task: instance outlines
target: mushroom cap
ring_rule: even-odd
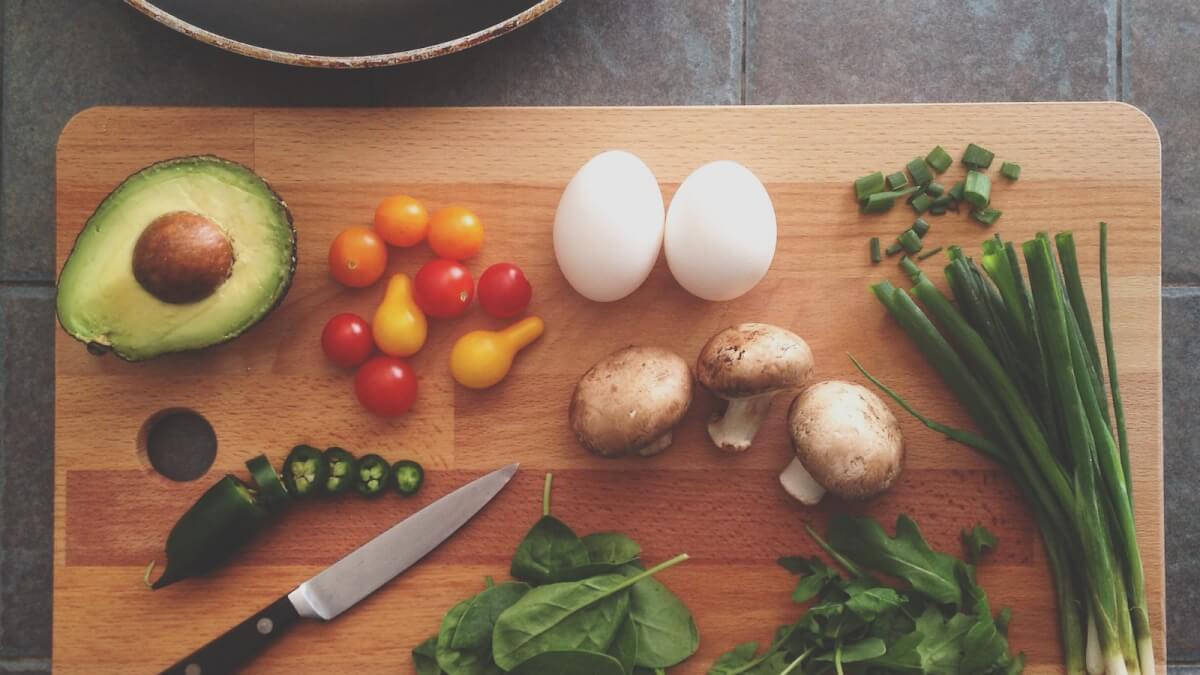
[[[814,360],[811,349],[803,339],[789,330],[765,323],[743,323],[723,330],[712,336],[704,345],[697,360],[697,375],[700,383],[715,394],[725,399],[744,398],[801,387],[812,374]]]
[[[878,396],[861,385],[839,381],[824,381],[808,387],[795,398],[789,412],[789,426],[793,447],[799,460],[818,483],[837,496],[848,499],[865,499],[886,490],[900,474],[904,453],[903,441],[898,421],[892,412]]]
[[[634,453],[646,449],[670,431],[685,414],[691,403],[693,391],[693,378],[687,362],[675,353],[662,348],[631,346],[619,350],[601,359],[582,376],[575,389],[569,408],[570,423],[580,443],[590,451],[606,456]]]

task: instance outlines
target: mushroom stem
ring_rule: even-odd
[[[780,481],[785,490],[794,498],[807,505],[814,505],[820,502],[826,492],[825,488],[818,483],[798,459],[793,459],[780,475]]]
[[[768,415],[774,392],[743,398],[729,399],[724,413],[714,417],[708,425],[708,432],[715,445],[722,450],[738,452],[744,451],[749,448],[756,433]]]

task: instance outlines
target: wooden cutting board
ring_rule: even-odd
[[[56,339],[56,466],[53,666],[60,673],[135,673],[162,669],[403,517],[475,476],[512,461],[522,462],[520,475],[483,513],[428,558],[335,622],[301,626],[253,665],[253,673],[411,672],[410,648],[431,634],[450,605],[482,588],[485,574],[504,579],[514,545],[537,517],[544,471],[556,472],[555,512],[581,532],[620,528],[643,543],[648,562],[687,552],[694,558],[661,576],[694,610],[703,637],[700,652],[675,673],[703,674],[715,656],[744,640],[768,641],[776,625],[794,618],[790,576],[773,562],[780,555],[815,553],[801,526],[840,511],[868,513],[890,525],[899,512],[914,515],[935,548],[958,552],[960,528],[982,523],[999,536],[1000,547],[979,570],[994,607],[1013,606],[1012,645],[1027,653],[1031,674],[1060,672],[1055,603],[1038,532],[1010,482],[993,465],[901,416],[908,449],[905,473],[891,492],[867,505],[828,500],[819,508],[804,508],[782,493],[775,476],[790,458],[783,421],[788,400],[780,400],[751,451],[734,457],[712,449],[703,430],[714,401],[700,393],[669,450],[654,459],[600,460],[576,446],[566,422],[567,402],[576,379],[599,357],[630,343],[663,345],[691,359],[711,332],[749,319],[787,325],[811,342],[820,377],[859,380],[845,354],[852,353],[921,409],[948,422],[966,424],[965,415],[865,287],[873,280],[900,277],[893,261],[875,267],[866,262],[869,236],[892,237],[912,222],[913,212],[903,205],[881,216],[859,216],[848,184],[876,168],[891,172],[940,143],[956,156],[973,140],[1024,166],[1018,183],[995,177],[994,202],[1004,213],[995,229],[1019,241],[1040,229],[1075,230],[1098,321],[1097,221],[1111,222],[1115,327],[1132,445],[1136,507],[1159,659],[1165,661],[1160,338],[1160,147],[1149,118],[1123,103],[815,107],[327,110],[93,108],[72,119],[58,143],[58,265],[93,207],[128,174],[155,160],[208,152],[252,166],[283,195],[295,215],[300,263],[284,305],[244,337],[214,349],[136,364],[92,356],[60,330]],[[369,223],[378,200],[396,191],[416,195],[433,207],[461,201],[482,215],[488,239],[472,271],[506,259],[522,266],[536,289],[532,308],[549,326],[499,387],[479,393],[454,386],[447,372],[448,348],[467,329],[498,325],[476,309],[459,322],[432,322],[429,343],[412,361],[421,376],[419,402],[408,416],[392,421],[372,418],[353,399],[351,377],[323,360],[317,340],[327,316],[346,310],[370,316],[384,289],[345,290],[329,278],[324,257],[333,235],[346,226]],[[620,303],[592,304],[571,291],[553,261],[550,229],[560,192],[576,170],[595,153],[612,147],[637,152],[656,173],[668,199],[689,171],[712,159],[740,160],[766,182],[779,216],[779,248],[772,268],[761,284],[737,302],[699,302],[676,285],[661,262],[643,287]],[[418,459],[430,472],[419,499],[350,500],[299,506],[220,573],[153,592],[142,587],[142,568],[158,556],[174,519],[214,480],[261,451],[277,460],[298,442]],[[215,466],[198,481],[176,484],[155,473],[137,447],[138,431],[153,413],[174,406],[194,409],[211,421],[219,441]],[[929,245],[961,243],[974,253],[990,232],[962,214],[933,218]],[[432,254],[424,247],[392,252],[391,269],[411,273]],[[957,164],[942,180],[949,186],[963,171]]]

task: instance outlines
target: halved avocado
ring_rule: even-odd
[[[288,207],[257,174],[245,166],[209,155],[173,159],[153,164],[126,178],[97,208],[80,233],[59,277],[56,313],[64,329],[94,352],[111,351],[132,362],[166,353],[198,349],[235,338],[266,316],[285,297],[295,269],[296,236]]]

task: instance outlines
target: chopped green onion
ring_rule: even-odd
[[[952,157],[939,145],[928,153],[925,159],[926,163],[938,173],[942,173],[947,170],[952,163]]]
[[[927,211],[933,204],[934,198],[929,196],[928,194],[922,193],[913,199],[910,203],[917,214],[921,214]]]
[[[891,192],[878,192],[870,195],[862,205],[859,210],[864,213],[880,213],[888,210],[894,205],[895,197]]]
[[[918,188],[908,188],[903,190],[886,192],[880,192],[872,193],[860,207],[860,211],[864,213],[880,213],[889,210],[893,205],[896,199],[904,196],[916,190]]]
[[[990,189],[991,185],[990,180],[986,175],[980,172],[972,170],[968,172],[964,183],[963,198],[977,208],[984,208],[990,203]]]
[[[861,177],[854,182],[854,187],[857,199],[861,202],[868,199],[871,195],[885,191],[883,172],[876,172],[871,174]]]
[[[964,199],[964,191],[965,185],[964,181],[959,181],[951,187],[947,194],[955,200],[960,201]]]
[[[962,163],[971,169],[989,168],[994,158],[994,153],[978,145],[970,143],[962,156]]]
[[[979,222],[989,226],[994,224],[997,219],[1001,216],[1002,212],[996,209],[989,207],[976,208],[971,211],[971,215]]]
[[[919,237],[923,238],[931,228],[930,224],[922,218],[918,217],[914,222],[911,228]]]
[[[1000,169],[1001,175],[1013,181],[1017,180],[1020,174],[1021,168],[1018,164],[1010,162],[1003,162]]]
[[[879,263],[882,259],[880,243],[880,239],[877,237],[872,237],[870,240],[870,258],[872,263]]]
[[[897,241],[907,253],[914,254],[918,252],[922,249],[922,242],[920,236],[911,228],[904,232],[898,237]]]
[[[898,172],[888,175],[886,181],[889,190],[897,190],[907,185],[909,180],[903,171],[898,171]]]
[[[898,241],[888,246],[885,250],[886,255],[889,257],[893,256],[900,252],[903,248]]]
[[[927,193],[934,197],[939,197],[943,195],[945,191],[945,187],[941,184],[936,182],[931,182],[926,188]]]
[[[932,207],[950,208],[956,204],[956,200],[949,194],[944,194],[936,198],[933,202]]]
[[[940,246],[939,246],[922,253],[917,257],[917,261],[923,261],[932,256],[935,255],[944,249]]]
[[[912,278],[921,273],[920,269],[909,257],[905,256],[899,260],[899,265],[904,272]]]
[[[947,212],[947,208],[944,206],[940,206],[935,204],[931,206],[927,213],[931,215],[943,215]]]
[[[933,180],[933,174],[922,157],[917,157],[908,162],[906,166],[913,180],[913,183],[919,185],[925,185],[929,183]]]

